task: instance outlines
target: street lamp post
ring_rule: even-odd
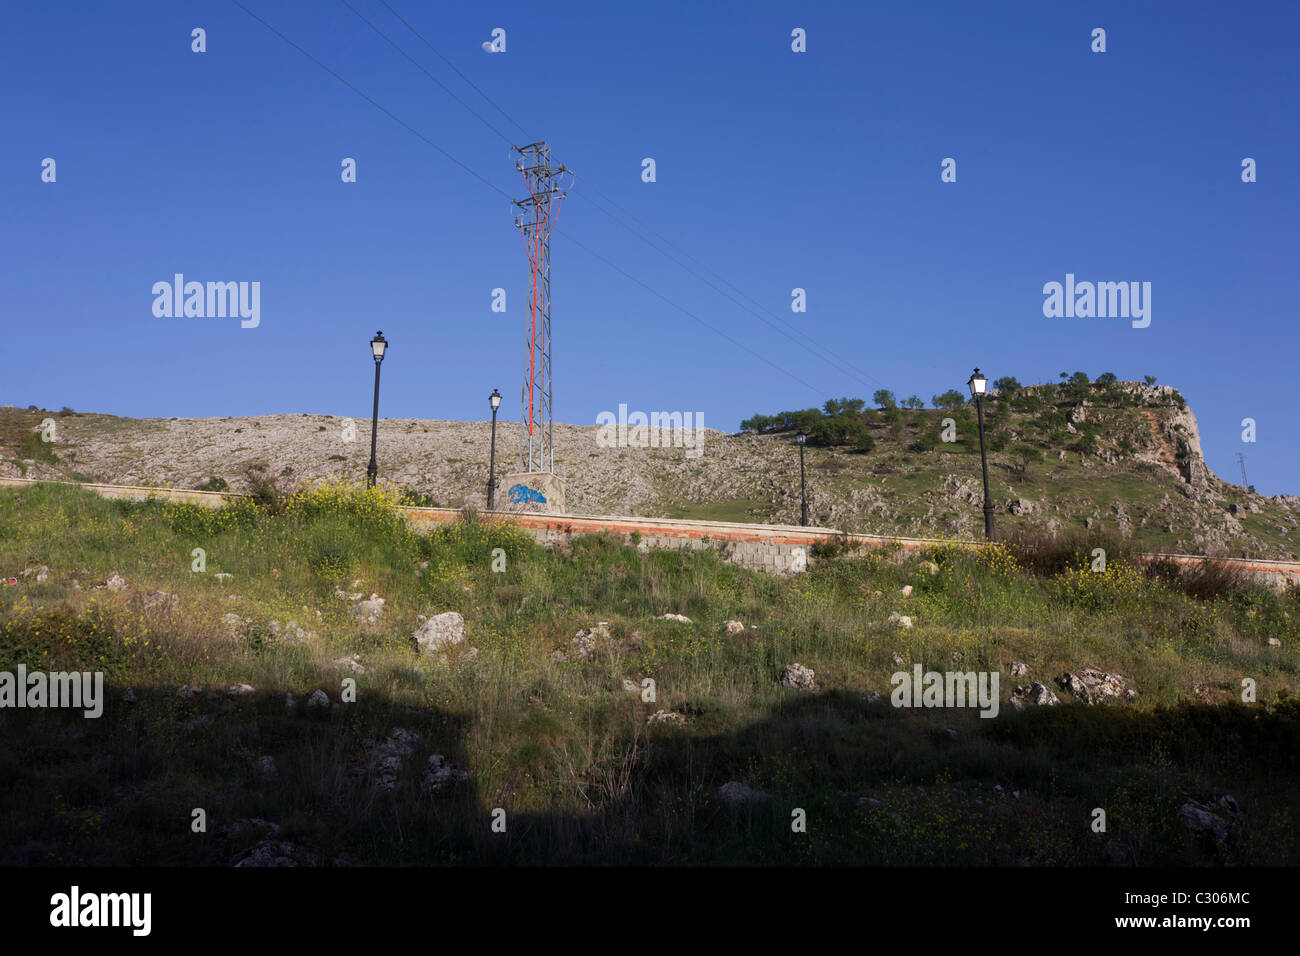
[[[490,454],[490,472],[488,481],[487,506],[489,511],[494,510],[495,468],[495,438],[497,413],[502,397],[495,387],[489,398],[492,413],[491,447]]]
[[[804,447],[806,442],[807,436],[805,432],[801,431],[796,436],[796,440],[799,446],[800,452],[801,480],[801,498],[802,502],[801,513],[801,525],[808,526],[808,519],[805,474],[805,470]]]
[[[375,369],[374,399],[372,417],[372,435],[370,459],[367,470],[367,488],[375,487],[377,476],[376,448],[377,436],[377,419],[379,399],[380,367],[386,351],[387,343],[380,330],[370,343]]]
[[[968,381],[969,389],[977,404],[978,421],[984,492],[984,503],[983,508],[986,540],[992,541],[994,536],[993,513],[993,505],[990,497],[984,429],[982,402],[987,386],[987,380],[977,367]]]

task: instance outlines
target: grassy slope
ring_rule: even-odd
[[[789,580],[726,565],[709,552],[639,552],[602,537],[578,539],[567,552],[547,553],[508,528],[462,523],[426,538],[410,533],[385,510],[381,494],[321,495],[274,518],[248,506],[213,513],[187,506],[105,501],[72,488],[0,489],[0,570],[49,565],[49,579],[0,590],[0,668],[103,669],[114,689],[101,720],[48,711],[0,711],[0,841],[9,862],[226,864],[255,837],[218,834],[234,819],[268,818],[322,859],[364,863],[529,862],[998,864],[1242,862],[1295,865],[1300,712],[1285,699],[1300,672],[1297,598],[1257,592],[1206,604],[1157,586],[1113,563],[1107,574],[1045,579],[1006,571],[999,563],[940,552],[937,576],[880,555],[831,561]],[[968,711],[899,710],[862,701],[916,661],[929,669],[1002,670],[1003,712],[991,721]],[[1040,682],[1087,663],[1120,671],[1142,692],[1136,703],[1089,707],[1074,703],[1017,713],[1005,705],[1008,661],[1023,660]],[[373,776],[349,769],[365,759],[366,741],[400,726],[422,734],[392,793],[376,792]],[[421,658],[410,641],[418,616],[447,610],[463,612],[477,657]],[[1243,808],[1226,848],[1190,838],[1177,819],[1182,798],[1211,799],[1227,791]],[[365,665],[358,702],[311,714],[300,696],[321,687],[337,702],[343,676],[329,661],[356,652]],[[448,796],[420,795],[418,771],[433,751],[472,771],[470,781]],[[552,661],[579,628],[608,620],[613,637],[591,661]],[[386,597],[381,624],[366,628],[349,617],[335,587]],[[772,799],[746,810],[726,807],[713,790],[733,778],[768,792]],[[780,687],[779,672],[794,661],[815,669],[820,689],[813,694]],[[238,681],[257,687],[251,698],[177,697],[180,683],[221,690]],[[294,620],[314,634],[303,644],[280,643],[268,624]],[[1260,705],[1228,704],[1243,675],[1258,680]],[[689,715],[685,727],[647,726],[645,717],[661,707]],[[658,701],[646,704],[620,687],[648,676],[657,681]],[[144,596],[159,587],[179,596],[176,609],[145,608]],[[267,753],[278,760],[278,778],[256,781],[252,762]],[[243,634],[231,634],[221,621],[231,611],[254,621]],[[492,834],[488,814],[498,806],[509,811],[507,834]],[[917,626],[904,632],[884,623],[891,610],[910,614]],[[124,592],[91,589],[115,571],[130,583]],[[1107,809],[1109,833],[1089,831],[1093,807]],[[207,810],[208,834],[190,832],[193,808]],[[808,833],[791,833],[792,808],[808,812]],[[190,571],[194,547],[206,549],[207,573]],[[491,572],[492,548],[507,550],[507,570]],[[721,624],[735,617],[750,630],[727,638]],[[1198,705],[1192,683],[1223,688]],[[692,617],[690,625],[658,619],[668,611]],[[118,700],[121,687],[134,687],[138,703]],[[284,693],[299,694],[297,709],[285,710]],[[862,795],[882,803],[858,810]]]
[[[1061,417],[1074,405],[1053,388],[1029,387],[1025,392],[1047,394],[1051,400],[1033,411],[1005,408],[989,433],[1002,432],[1006,447],[989,451],[991,497],[998,506],[997,525],[1008,532],[1042,528],[1050,519],[1064,532],[1082,530],[1087,517],[1112,534],[1121,527],[1114,508],[1121,505],[1131,520],[1132,542],[1144,550],[1202,553],[1207,549],[1196,537],[1196,525],[1221,526],[1230,503],[1251,504],[1259,511],[1238,516],[1246,535],[1224,541],[1229,552],[1259,557],[1293,558],[1300,553],[1300,532],[1292,512],[1272,500],[1210,475],[1212,502],[1192,503],[1182,493],[1181,480],[1138,459],[1135,451],[1160,449],[1164,441],[1156,429],[1171,409],[1130,407],[1121,399],[1108,406],[1103,391],[1094,386],[1085,428],[1096,432],[1098,449],[1085,457],[1075,447],[1080,436],[1044,423],[1054,410]],[[940,434],[949,410],[907,410],[896,430],[880,420],[879,412],[866,413],[876,447],[865,455],[848,448],[806,448],[810,509],[813,523],[881,534],[972,534],[979,530],[979,506],[951,499],[943,485],[955,478],[980,484],[979,445],[973,421],[958,428],[958,442],[923,449],[917,439]],[[674,492],[673,481],[662,481],[663,516],[709,517],[726,514],[726,520],[798,522],[798,451],[790,432],[766,434],[755,438],[769,473],[782,462],[791,477],[789,495],[744,501],[686,501]],[[866,510],[853,504],[851,495],[869,485],[884,497],[885,506]],[[1027,498],[1037,506],[1031,514],[1017,516],[1007,513],[1004,503],[1013,498]],[[1016,451],[1025,444],[1037,452],[1027,464],[1018,459]],[[1133,450],[1119,446],[1127,438]]]
[[[1067,432],[1064,419],[1075,403],[1054,386],[1026,388],[1025,395],[1047,397],[1039,406],[990,410],[990,442],[1000,434],[1007,446],[990,452],[990,476],[999,529],[1011,532],[1054,524],[1063,532],[1082,529],[1086,518],[1112,534],[1125,527],[1116,510],[1125,510],[1134,543],[1147,550],[1201,553],[1225,551],[1258,557],[1293,558],[1300,554],[1300,524],[1292,509],[1211,476],[1204,500],[1189,500],[1180,479],[1139,459],[1139,452],[1158,453],[1172,464],[1175,450],[1160,430],[1177,410],[1171,405],[1132,405],[1132,399],[1093,386],[1081,431],[1093,430],[1098,446],[1086,457],[1076,449],[1082,435]],[[980,463],[974,422],[967,411],[903,411],[897,430],[883,422],[878,412],[867,413],[876,448],[868,454],[809,446],[806,450],[811,523],[883,534],[976,535],[980,529],[979,503],[953,498],[953,483],[964,481],[979,489]],[[675,455],[628,456],[610,467],[609,476],[578,507],[585,512],[755,522],[799,523],[798,453],[790,433],[717,437],[699,460]],[[78,459],[78,449],[61,446],[56,467],[71,478],[84,478],[78,468],[108,476],[137,472],[144,446],[163,459],[179,452],[145,441],[167,422],[0,409],[0,458],[36,457],[50,466],[52,449],[33,439],[30,430],[52,415],[66,435],[111,439],[108,453],[90,462]],[[433,435],[422,455],[436,456],[449,473],[424,491],[428,500],[452,505],[481,488],[487,464],[465,450],[454,437]],[[594,443],[595,429],[573,429],[560,449],[558,470],[564,475],[581,474],[589,461],[609,454]],[[297,479],[321,475],[341,455],[313,456],[302,442],[320,428],[303,418],[303,434],[285,440]],[[243,488],[237,462],[258,447],[255,440],[234,446],[223,460],[208,463],[235,488]],[[649,482],[657,494],[629,509],[618,496],[632,476]],[[920,439],[935,439],[950,415],[958,417],[958,442],[925,449]],[[1258,509],[1237,515],[1242,533],[1225,529],[1230,504]],[[1015,497],[1031,500],[1035,509],[1026,515],[1007,514],[1006,504]],[[1023,445],[1033,446],[1036,455],[1025,465],[1015,453]],[[208,478],[209,471],[172,482],[195,486]],[[364,468],[364,450],[359,445],[349,451]]]

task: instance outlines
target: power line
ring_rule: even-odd
[[[811,345],[800,342],[794,336],[711,282],[687,265],[656,246],[625,223],[606,210],[588,196],[584,195],[579,187],[574,187],[574,193],[587,199],[593,206],[655,250],[743,310],[749,313],[825,362],[843,374],[856,379],[864,385],[870,384],[852,369],[820,349],[810,338],[800,333]],[[872,378],[876,384],[884,385],[884,383]],[[729,285],[726,280],[719,276],[719,280]],[[746,295],[741,290],[736,290],[739,294]],[[701,268],[710,271],[701,263]]]
[[[384,114],[488,187],[513,202],[511,196],[369,96],[289,38],[238,0],[230,1],[270,31]],[[814,392],[819,393],[819,389],[718,329],[600,254],[566,233],[559,233],[579,247],[676,309],[744,351]]]
[[[804,332],[773,313],[695,257],[686,252],[591,184],[590,190],[670,247],[695,263],[702,269],[765,312],[785,328],[780,327],[725,291],[621,220],[584,192],[584,187],[575,187],[573,192],[663,256],[686,271],[737,306],[755,317],[845,375],[869,387],[871,382],[882,386],[886,384],[873,376],[865,375],[826,351]],[[531,134],[501,106],[494,101],[385,0],[380,0],[384,7],[417,38],[478,93],[481,97],[527,137],[531,139]],[[348,0],[340,0],[381,37],[496,134],[508,143],[508,139],[474,109],[453,93],[391,39],[352,7]]]
[[[709,267],[696,257],[687,252],[620,205],[593,185],[587,183],[590,189],[629,218],[638,223],[664,243],[674,248],[684,256],[697,264],[704,270],[788,328],[809,341],[814,342],[805,333],[778,316]],[[826,358],[824,354],[820,356],[840,370],[866,384],[861,375],[853,367],[837,363],[837,360]],[[873,383],[884,386],[885,383],[867,374]],[[583,196],[594,205],[598,205],[588,197]],[[581,189],[575,189],[575,193],[582,195]]]
[[[381,105],[290,39],[262,18],[258,16],[237,0],[230,1],[306,57],[338,80],[362,98],[448,159],[486,185],[509,200],[514,201],[512,196],[491,182]]]
[[[508,144],[512,141],[454,93],[451,89],[444,84],[412,57],[408,54],[346,0],[339,1],[352,12],[385,41],[455,100],[477,118],[494,133]]]
[[[750,354],[808,388],[812,393],[821,394],[824,390],[805,381],[793,373],[772,362],[750,348],[660,293],[643,281],[627,272],[599,253],[584,244],[571,235],[558,230],[556,231],[565,238],[665,302],[742,350]]]
[[[509,121],[530,141],[535,139],[500,106],[493,100],[428,41],[385,0],[379,0],[383,5],[397,19],[471,87],[490,105]]]

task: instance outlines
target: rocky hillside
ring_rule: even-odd
[[[1174,388],[1117,382],[1106,386],[1030,386],[987,401],[990,475],[998,529],[1100,530],[1128,537],[1144,549],[1294,559],[1300,551],[1300,496],[1265,497],[1222,480],[1204,466],[1195,416]],[[314,478],[363,476],[369,455],[369,420],[307,414],[211,419],[127,419],[104,415],[0,408],[0,474],[178,487],[248,489],[250,476],[264,476],[289,487]],[[595,427],[555,426],[555,468],[566,482],[570,512],[797,524],[799,519],[799,457],[791,429],[729,435],[708,429],[697,457],[663,439],[663,447],[607,447]],[[870,452],[850,446],[806,447],[810,520],[821,526],[872,533],[975,535],[983,525],[978,440],[970,407],[861,413],[872,439]],[[445,506],[485,506],[490,424],[389,418],[378,426],[380,479],[410,489],[415,500]],[[506,422],[498,427],[498,473],[514,468],[518,425]],[[54,420],[53,442],[42,442],[38,433],[45,420]]]

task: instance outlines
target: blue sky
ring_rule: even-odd
[[[743,417],[891,388],[900,397],[961,387],[973,366],[1036,383],[1078,369],[1176,385],[1197,413],[1209,466],[1234,481],[1241,452],[1259,491],[1300,493],[1300,443],[1294,439],[1300,203],[1297,171],[1300,4],[1162,3],[518,3],[388,3],[520,125],[496,111],[376,0],[348,2],[483,117],[472,115],[346,7],[331,0],[241,0],[248,8],[511,198],[522,194],[508,145],[545,138],[579,184],[562,206],[553,243],[555,420],[587,425],[614,409],[702,411],[706,425],[734,430]],[[138,416],[220,416],[303,411],[368,417],[373,382],[367,340],[381,327],[389,339],[380,415],[485,420],[490,389],[504,393],[503,420],[518,420],[529,271],[507,198],[440,154],[228,1],[104,3],[14,4],[0,42],[0,76],[8,93],[0,167],[0,308],[6,345],[0,401]],[[155,318],[151,286],[180,272],[189,280],[261,282],[261,325],[244,330],[237,319]],[[1044,318],[1042,286],[1069,273],[1081,280],[1151,282],[1151,326],[1136,330],[1123,318]],[[480,49],[496,27],[506,30],[505,54]],[[708,284],[656,250],[662,238]],[[957,160],[957,183],[939,182],[944,157]],[[341,182],[342,158],[357,159],[357,183]],[[1241,182],[1242,158],[1257,160],[1258,182]],[[207,53],[191,52],[192,28],[206,29]],[[1256,419],[1258,442],[1240,441],[1244,417]],[[1107,52],[1090,52],[1094,27],[1106,29]],[[806,289],[807,312],[790,311],[793,288]],[[507,289],[507,312],[490,311],[495,287]],[[807,53],[791,52],[793,28],[806,30]],[[57,182],[41,182],[43,158],[56,159]],[[657,182],[641,182],[642,158],[655,159]]]

